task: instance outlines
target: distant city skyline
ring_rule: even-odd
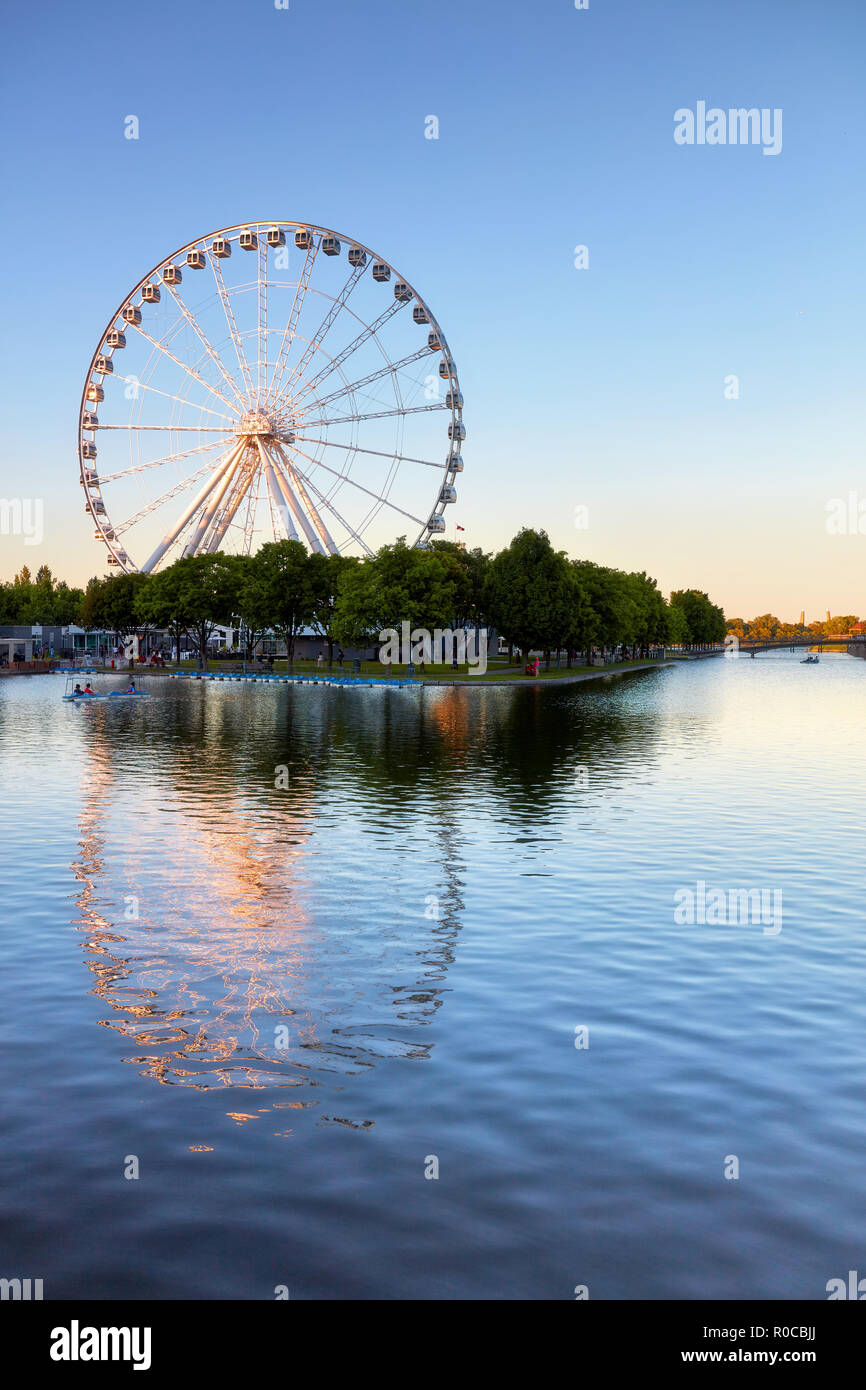
[[[146,12],[108,10],[85,32],[87,83],[70,55],[82,51],[82,20],[72,9],[7,15],[4,181],[11,210],[4,227],[6,282],[2,368],[10,402],[0,497],[44,502],[43,542],[34,546],[10,523],[0,535],[0,578],[45,563],[72,584],[107,571],[79,488],[75,430],[85,370],[111,312],[147,270],[187,241],[249,218],[309,219],[373,246],[409,276],[441,321],[457,360],[468,428],[457,504],[447,509],[448,535],[496,551],[523,525],[541,528],[568,554],[654,574],[662,590],[696,587],[744,620],[770,611],[786,621],[866,610],[866,468],[863,457],[862,347],[864,190],[861,79],[866,16],[853,0],[826,12],[811,6],[728,4],[723,12],[677,0],[663,7],[596,5],[441,2],[434,10],[378,0],[363,12],[341,0],[324,12],[307,2],[242,10],[218,0],[206,10],[154,0]],[[771,114],[746,142],[748,110]],[[725,143],[708,138],[716,111],[725,116]]]

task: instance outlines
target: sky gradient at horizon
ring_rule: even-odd
[[[45,542],[0,535],[0,578],[44,562],[74,583],[106,569],[77,485],[76,424],[84,372],[111,312],[149,267],[192,238],[252,218],[308,219],[358,238],[403,268],[440,318],[458,361],[468,434],[457,506],[447,510],[469,544],[497,550],[523,525],[542,527],[568,553],[654,574],[662,588],[701,587],[732,616],[866,611],[866,534],[827,532],[827,505],[852,493],[866,506],[863,436],[864,185],[862,87],[866,11],[854,0],[823,8],[807,3],[614,3],[472,4],[291,0],[290,8],[154,2],[146,7],[19,9],[5,17],[6,43],[3,375],[10,403],[0,496],[45,498]],[[707,106],[782,109],[782,152],[769,157],[757,146],[680,146],[673,140],[675,110]],[[126,115],[139,116],[140,139],[124,139]],[[589,269],[574,268],[574,246],[588,246]],[[424,139],[427,115],[439,117],[439,139]],[[729,376],[739,378],[739,399],[724,397]],[[588,508],[589,529],[575,526],[575,508]]]

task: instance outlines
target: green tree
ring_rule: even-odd
[[[273,630],[285,643],[289,667],[293,661],[295,641],[300,630],[311,621],[315,603],[309,553],[300,541],[288,539],[265,544],[253,558],[253,565],[244,573],[239,600],[239,608],[248,623],[256,627]]]
[[[636,641],[639,622],[639,616],[635,593],[635,585],[629,582],[629,577],[621,571],[586,560],[574,562],[578,576],[596,616],[596,623],[594,640],[601,648],[603,656],[607,647],[614,647],[620,644]]]
[[[455,584],[455,610],[451,621],[454,628],[479,627],[488,621],[484,605],[485,583],[491,561],[490,556],[477,547],[470,550],[460,543],[441,539],[432,541],[431,549],[445,564],[447,572]]]
[[[208,670],[208,642],[217,624],[231,625],[237,613],[242,572],[236,558],[219,553],[182,557],[165,569],[152,575],[149,583],[139,596],[137,610],[139,618],[169,630],[180,654],[182,635],[187,632],[197,648],[201,669]]]
[[[358,566],[358,559],[337,554],[327,554],[313,553],[309,558],[309,570],[313,604],[311,614],[311,623],[317,633],[325,640],[328,651],[328,667],[333,666],[333,650],[336,637],[336,617],[341,588],[350,570]]]
[[[558,646],[571,631],[571,610],[575,594],[574,576],[564,553],[553,550],[546,532],[523,528],[507,547],[493,558],[488,569],[484,591],[485,610],[501,635],[525,654],[534,649],[548,653],[552,647]]]
[[[247,661],[252,659],[257,645],[266,635],[270,629],[270,625],[257,610],[254,603],[249,609],[246,604],[247,597],[254,593],[253,581],[256,561],[254,556],[240,556],[235,558],[239,577],[238,588],[237,615],[239,622],[241,640]]]
[[[375,555],[347,571],[342,581],[334,618],[334,632],[337,639],[347,644],[362,645],[371,640],[376,640],[381,632],[391,629],[401,633],[403,621],[409,623],[409,631],[451,628],[454,618],[458,593],[452,566],[433,550],[407,546],[403,537],[394,544],[383,546]]]
[[[679,647],[687,645],[689,641],[689,633],[688,622],[684,608],[680,605],[668,604],[666,608],[666,644]]]
[[[671,605],[681,608],[686,618],[688,635],[686,640],[689,645],[710,645],[723,641],[726,634],[726,626],[725,617],[722,609],[712,604],[706,593],[693,589],[675,591],[671,594],[670,601]],[[778,625],[778,620],[771,615],[765,615],[774,633]],[[754,624],[765,621],[756,619],[752,625],[754,634]]]
[[[827,635],[849,635],[851,628],[860,620],[856,614],[832,617],[826,627]]]

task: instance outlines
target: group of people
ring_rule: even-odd
[[[92,690],[89,680],[83,690],[78,682],[74,687],[73,694],[73,698],[95,697],[96,693]],[[129,694],[137,694],[134,679],[131,679],[129,685],[124,693]]]

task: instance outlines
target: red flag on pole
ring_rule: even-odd
[[[459,525],[460,524],[456,524],[456,530],[463,531],[466,529],[464,527]]]

